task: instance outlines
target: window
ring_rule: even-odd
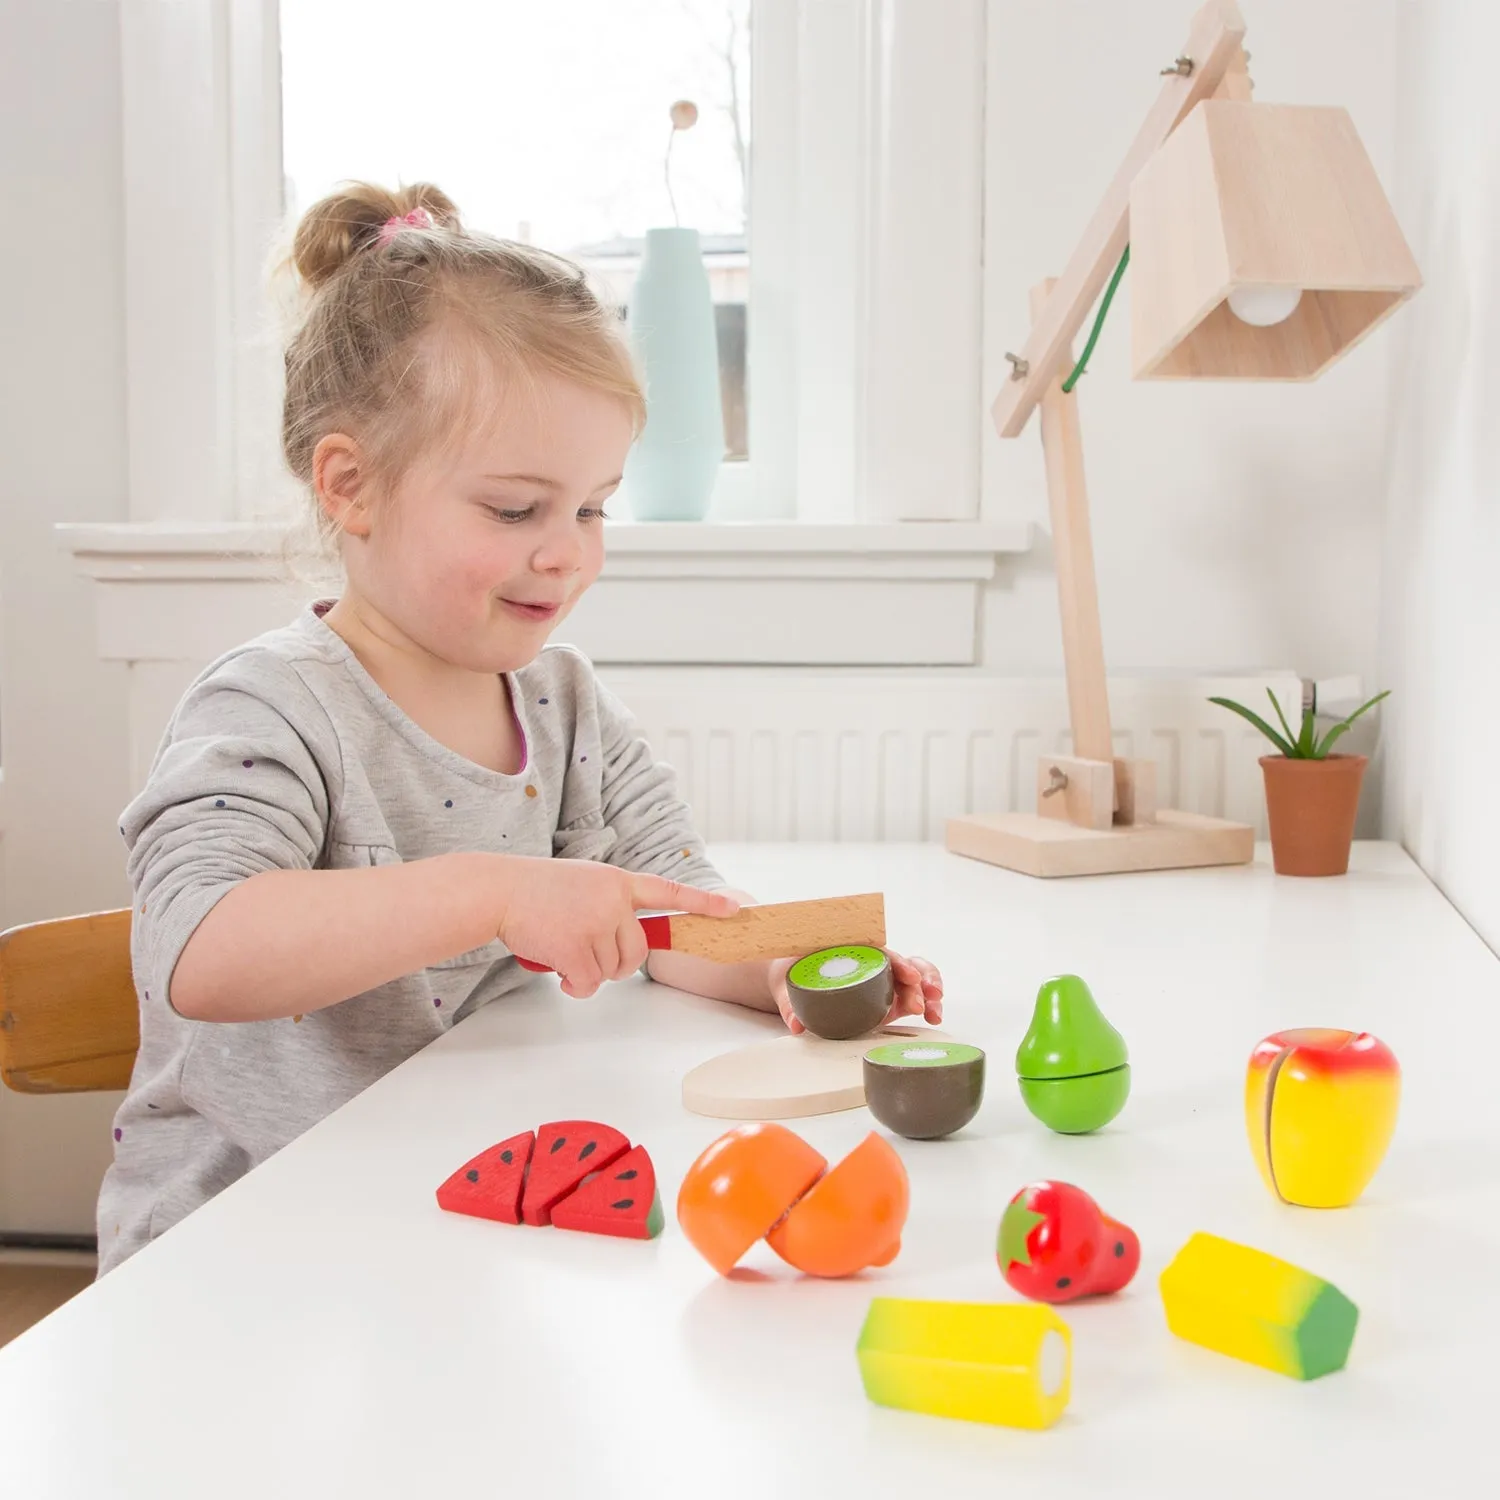
[[[747,327],[751,0],[571,0],[565,5],[522,0],[426,0],[420,7],[373,0],[352,12],[344,0],[283,0],[280,13],[283,160],[288,211],[297,214],[344,178],[389,184],[430,179],[451,195],[470,226],[558,251],[583,265],[601,291],[623,308],[628,300],[647,228],[678,223],[699,229],[715,307],[729,459],[748,458]],[[680,99],[698,106],[693,127],[674,132],[668,111]]]
[[[755,388],[741,419],[735,379],[727,380],[729,428],[752,461],[724,463],[708,520],[826,524],[976,519],[984,422],[982,258],[986,120],[997,130],[995,161],[1010,149],[1011,115],[984,107],[988,0],[567,0],[438,0],[398,10],[391,0],[208,0],[121,6],[122,154],[124,163],[126,348],[131,514],[208,521],[280,517],[296,497],[279,461],[281,333],[265,293],[266,255],[283,239],[285,216],[342,177],[437,179],[475,224],[582,254],[600,281],[631,279],[630,241],[671,214],[661,170],[671,101],[694,97],[701,120],[674,144],[674,182],[682,221],[700,229],[717,263],[725,364]],[[1009,239],[998,217],[990,241],[998,265]],[[1009,289],[995,299],[1009,309],[1025,297]],[[740,139],[724,110],[737,102]]]

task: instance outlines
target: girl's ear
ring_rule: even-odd
[[[329,520],[341,533],[362,538],[367,537],[371,529],[371,485],[358,444],[350,437],[340,432],[324,436],[315,447],[312,462],[312,482],[318,505]]]

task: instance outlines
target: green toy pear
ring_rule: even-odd
[[[1015,1057],[1020,1093],[1030,1112],[1054,1131],[1069,1134],[1089,1133],[1107,1124],[1119,1114],[1128,1097],[1130,1084],[1129,1054],[1124,1039],[1103,1015],[1086,983],[1076,975],[1059,975],[1044,982],[1038,991],[1032,1021]]]

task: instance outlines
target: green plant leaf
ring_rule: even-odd
[[[1369,700],[1345,719],[1334,725],[1327,733],[1318,749],[1319,758],[1326,757],[1329,749],[1352,725],[1366,711],[1390,695],[1391,690],[1385,690]]]
[[[1343,721],[1334,725],[1320,743],[1316,759],[1326,758],[1332,746],[1350,727],[1348,721]]]
[[[1315,716],[1311,707],[1304,709],[1298,738],[1296,744],[1298,758],[1315,758],[1316,742]]]
[[[1268,723],[1250,709],[1231,700],[1221,697],[1210,697],[1208,701],[1225,708],[1241,716],[1253,725],[1285,754],[1289,758],[1298,758],[1292,745],[1281,737]]]
[[[1271,689],[1267,687],[1267,695],[1271,702],[1282,728],[1285,732],[1286,740],[1290,743],[1295,737],[1277,699]]]

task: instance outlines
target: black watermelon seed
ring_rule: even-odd
[[[618,1201],[610,1205],[612,1209],[619,1210],[627,1210],[633,1207],[634,1200],[627,1198]]]
[[[479,1182],[480,1172],[476,1169],[470,1169],[466,1174],[467,1180],[473,1183]]]
[[[1117,1258],[1123,1257],[1125,1250],[1123,1242],[1117,1242],[1114,1248],[1114,1253]]]
[[[637,1169],[630,1169],[618,1174],[615,1180],[619,1181],[634,1180],[638,1175]]]
[[[566,1144],[566,1138],[560,1137],[553,1142],[550,1151],[554,1154]]]
[[[597,1143],[591,1140],[582,1148],[579,1154],[579,1161],[584,1160],[595,1151]]]
[[[1057,1280],[1056,1285],[1058,1289],[1066,1289],[1071,1283],[1071,1278],[1067,1277],[1062,1277]]]
[[[511,1165],[513,1158],[513,1153],[509,1148],[500,1153],[500,1160],[507,1165]]]

